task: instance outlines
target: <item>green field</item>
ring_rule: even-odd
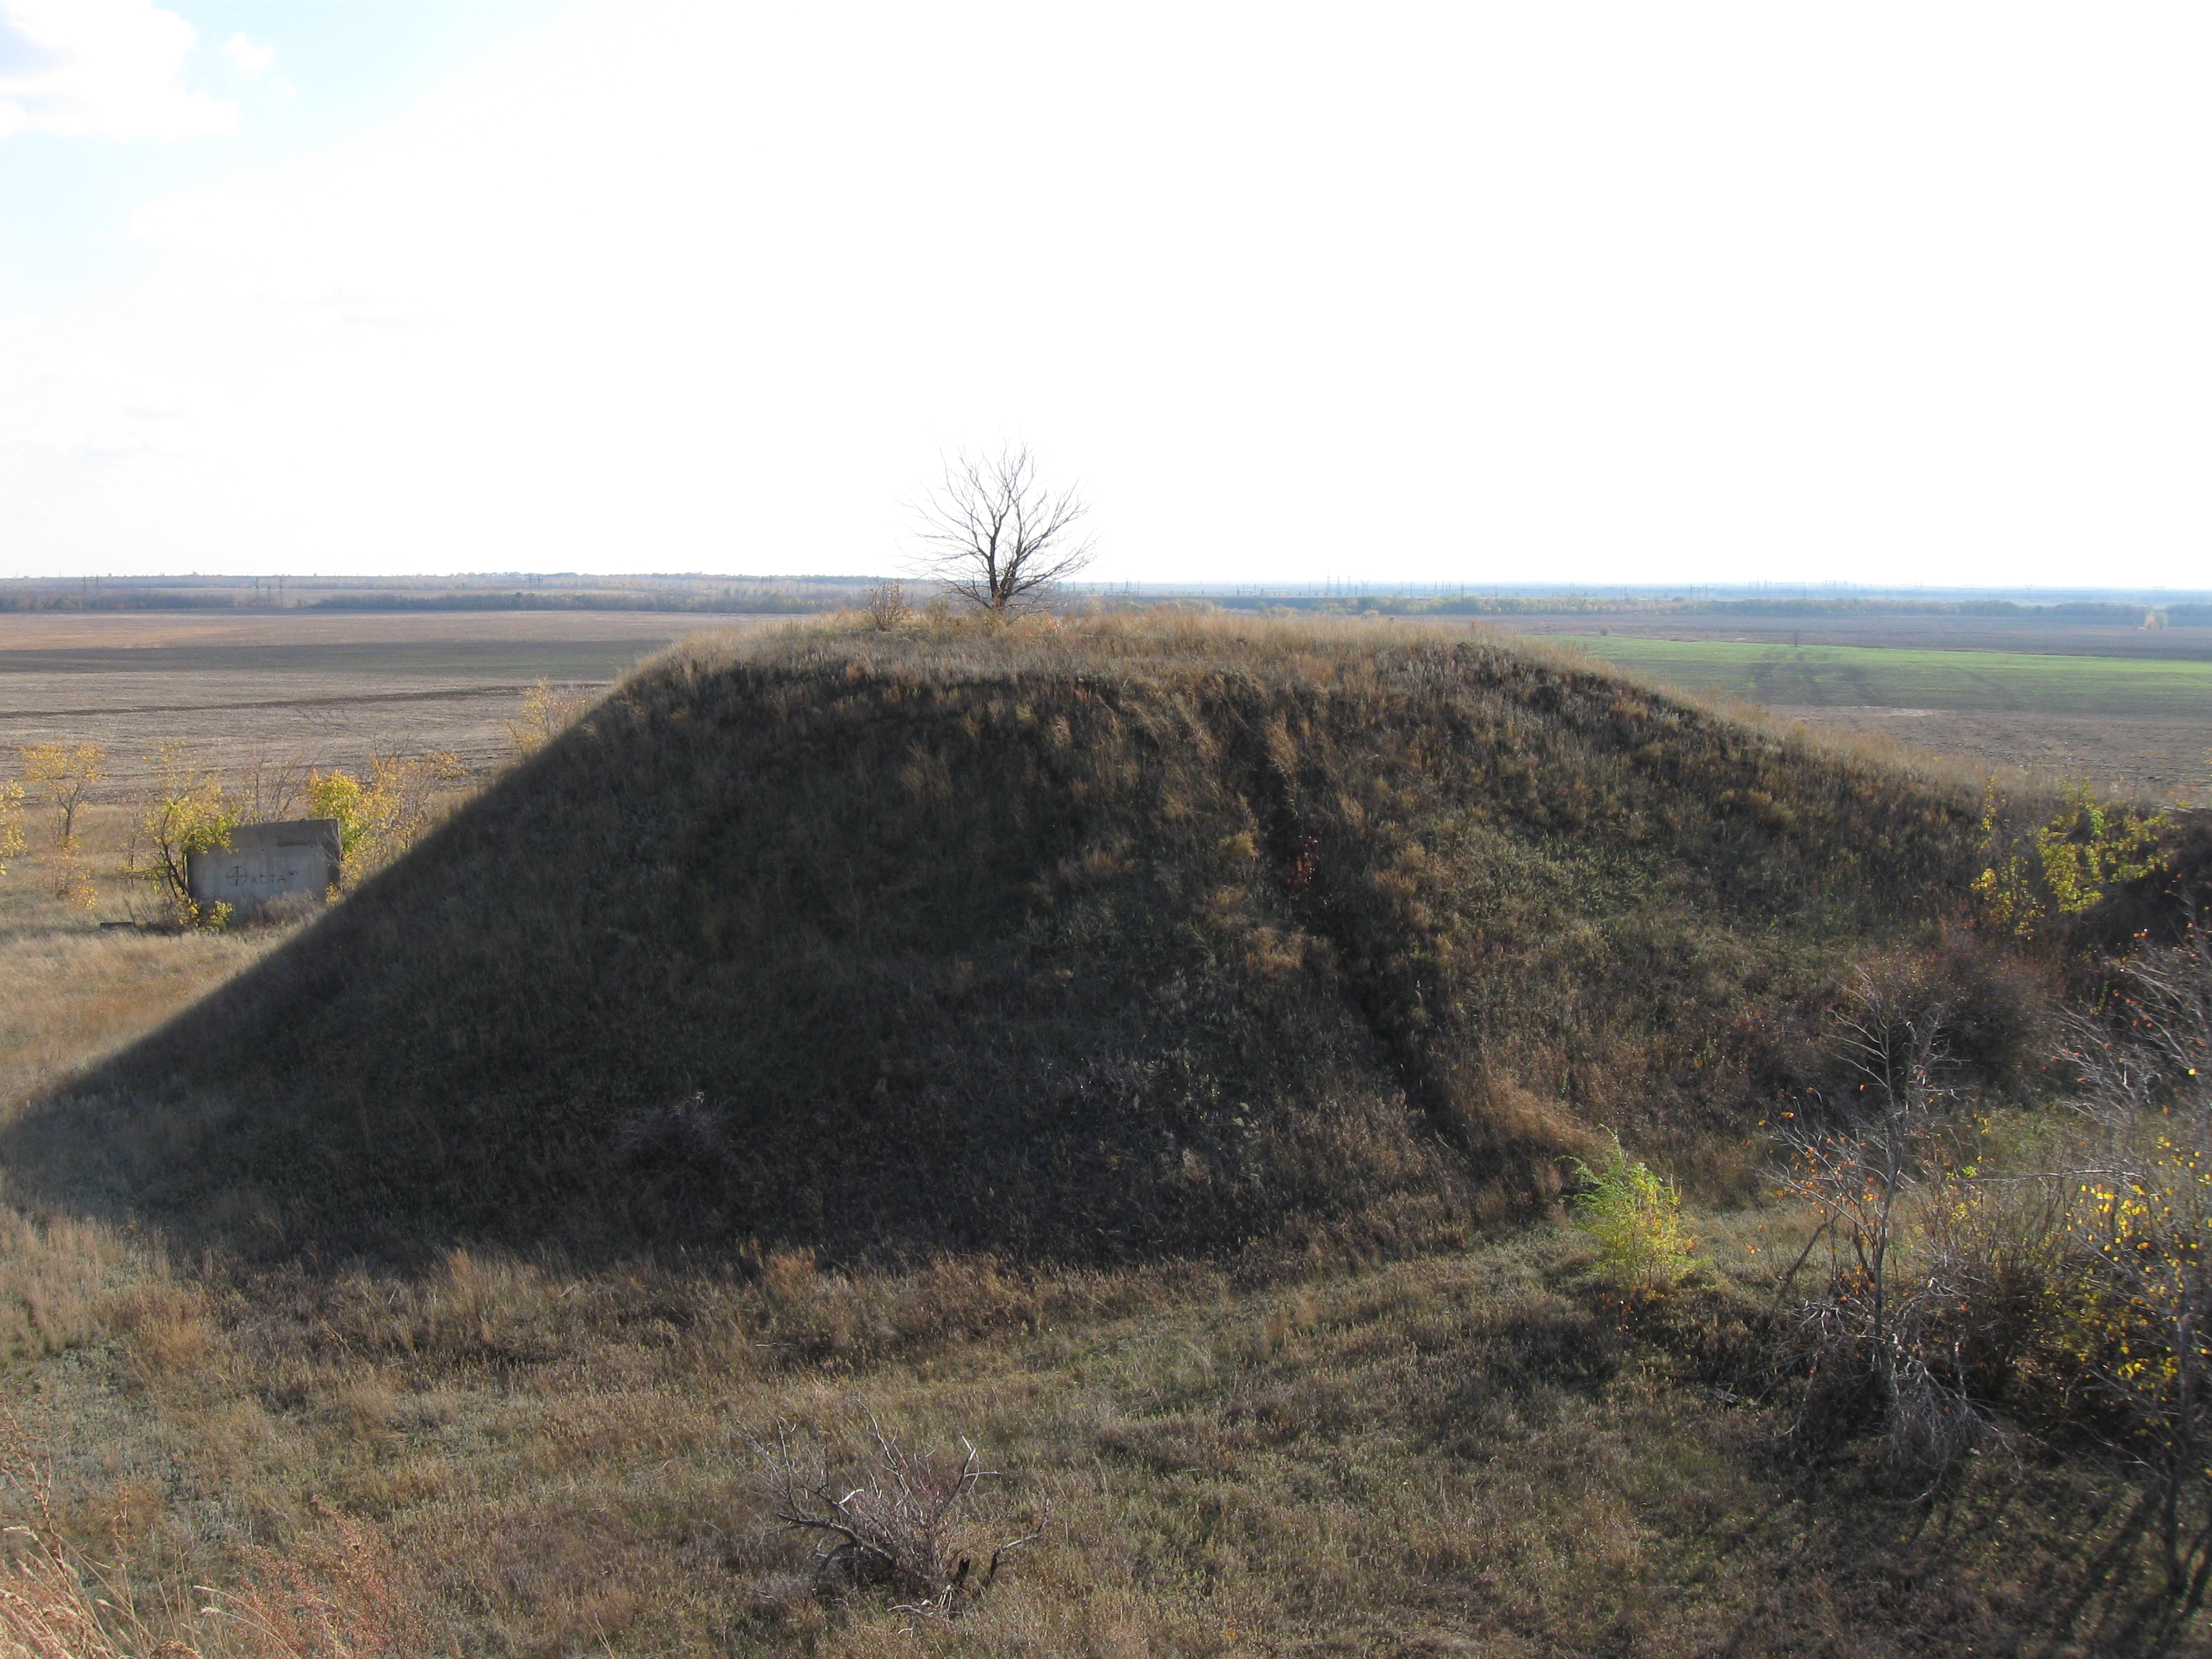
[[[2080,714],[2212,716],[2212,662],[1873,647],[1674,641],[1599,635],[1551,636],[1629,671],[1693,690],[1714,689],[1737,698],[1780,706],[1863,706]]]

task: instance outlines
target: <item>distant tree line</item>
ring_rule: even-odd
[[[247,592],[196,592],[118,588],[91,592],[65,592],[51,589],[0,592],[0,612],[112,612],[115,611],[271,609],[274,604]]]
[[[2212,603],[2177,603],[2163,607],[2108,601],[2066,601],[2041,605],[2007,599],[1788,598],[1656,599],[1566,592],[1419,596],[1385,592],[1344,596],[1273,595],[1261,592],[1183,596],[1230,608],[1333,615],[1440,616],[1719,616],[1820,617],[1905,616],[2005,617],[2134,626],[2212,627]],[[714,591],[623,588],[559,591],[471,587],[432,590],[378,589],[337,592],[283,608],[346,612],[612,611],[804,616],[852,607],[870,585],[856,577]],[[0,583],[0,613],[265,611],[279,608],[271,589],[126,586],[96,588],[25,581]]]

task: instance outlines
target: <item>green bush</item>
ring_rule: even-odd
[[[192,854],[226,848],[240,817],[240,803],[226,792],[220,775],[195,759],[181,744],[164,743],[151,758],[156,781],[139,800],[132,842],[126,856],[125,872],[154,887],[169,919],[178,926],[221,929],[232,914],[228,903],[200,906],[191,895],[188,864]]]
[[[1676,1185],[1641,1163],[1631,1160],[1615,1137],[1605,1167],[1595,1170],[1578,1158],[1572,1163],[1585,1188],[1570,1199],[1575,1225],[1597,1244],[1602,1272],[1626,1285],[1652,1287],[1670,1285],[1679,1281],[1694,1264],[1694,1240],[1686,1231],[1680,1213],[1680,1196]]]
[[[1989,864],[1970,885],[1986,920],[1997,930],[2028,939],[2051,916],[2077,916],[2096,906],[2115,885],[2138,879],[2160,867],[2160,841],[2171,821],[2164,812],[2148,813],[2119,800],[2100,801],[2087,783],[2070,781],[2063,786],[2063,805],[2054,817],[2024,837],[2021,826],[2006,822],[1993,789],[1987,797],[1983,822]]]

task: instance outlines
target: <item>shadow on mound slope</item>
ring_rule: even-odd
[[[14,1126],[3,1147],[15,1179],[288,1249],[395,1250],[463,1240],[598,1251],[761,1239],[852,1254],[987,1248],[1042,1259],[1109,1261],[1271,1240],[1399,1248],[1556,1191],[1558,1158],[1607,1121],[1646,1137],[1723,1121],[1760,1089],[1760,1019],[1970,873],[1973,803],[1759,733],[1589,672],[1477,641],[1104,623],[1073,628],[844,636],[818,629],[668,654],[292,945]]]

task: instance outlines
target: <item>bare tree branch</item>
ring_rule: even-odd
[[[1096,556],[1095,542],[1075,529],[1089,508],[1077,489],[1052,491],[1040,481],[1033,456],[1025,446],[1008,446],[993,458],[961,453],[946,464],[941,483],[915,507],[923,568],[953,591],[994,615],[1018,609],[1088,565]]]
[[[1830,1103],[1826,1125],[1796,1119],[1777,1135],[1790,1161],[1782,1173],[1784,1190],[1814,1205],[1822,1220],[1778,1286],[1779,1300],[1824,1236],[1830,1241],[1831,1268],[1827,1290],[1796,1304],[1796,1340],[1814,1376],[1862,1376],[1876,1387],[1885,1416],[1890,1465],[1945,1479],[1994,1425],[1969,1394],[1957,1352],[1940,1352],[1937,1310],[1960,1299],[1950,1263],[1899,1261],[1906,1216],[1937,1176],[1942,1125],[1958,1091],[1949,1085],[1951,1004],[1892,973],[1879,979],[1862,969],[1832,1018],[1831,1053],[1860,1082],[1851,1094]],[[1814,1400],[1809,1394],[1799,1416],[1802,1429]]]

